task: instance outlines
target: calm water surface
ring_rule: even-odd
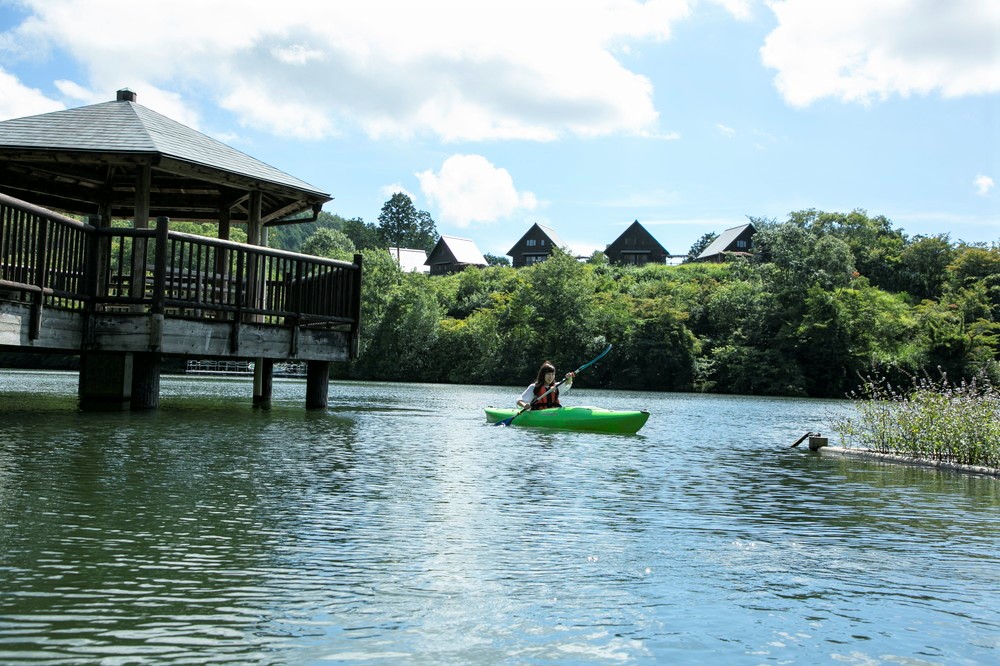
[[[305,412],[303,381],[277,380],[272,410],[252,410],[248,380],[163,377],[161,410],[147,414],[91,414],[75,410],[76,374],[0,371],[0,662],[71,664],[204,663],[457,663],[994,664],[1000,662],[1000,480],[816,455],[787,447],[806,430],[827,430],[843,402],[573,390],[566,402],[651,410],[653,416],[639,436],[550,433],[485,425],[482,406],[513,403],[519,388],[332,382],[328,411]]]

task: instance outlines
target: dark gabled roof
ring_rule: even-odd
[[[534,223],[528,230],[506,254],[513,257],[519,245],[531,235],[536,228],[541,231],[542,235],[548,238],[552,247],[564,247],[554,229],[538,223]]]
[[[27,199],[77,213],[94,212],[91,205],[108,181],[123,176],[112,185],[125,215],[130,207],[124,192],[136,164],[150,164],[153,169],[152,215],[165,214],[186,219],[212,219],[205,209],[218,208],[221,193],[238,199],[240,193],[258,189],[264,194],[264,219],[276,219],[328,202],[331,197],[310,184],[186,126],[134,102],[134,93],[119,90],[119,100],[0,122],[0,188]]]
[[[726,230],[721,234],[708,246],[699,255],[696,259],[701,259],[720,254],[726,251],[749,227],[755,233],[756,229],[752,223],[748,223],[740,226],[730,228]]]
[[[616,239],[605,249],[611,251],[620,250],[617,244],[630,236],[634,236],[642,239],[647,245],[645,249],[658,249],[665,255],[670,254],[648,231],[637,219]]]

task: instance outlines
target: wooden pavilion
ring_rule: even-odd
[[[362,261],[341,262],[267,249],[268,227],[314,220],[331,196],[290,175],[138,104],[133,91],[122,89],[115,101],[0,122],[0,347],[80,354],[82,403],[130,404],[134,408],[156,407],[160,358],[165,355],[256,359],[254,404],[268,404],[273,361],[307,361],[309,368],[306,406],[325,407],[329,362],[347,359],[357,351]],[[218,240],[169,230],[170,219],[218,223]],[[248,245],[228,241],[233,224],[246,225]],[[131,229],[111,224],[112,219],[132,220]],[[60,213],[85,217],[86,224]]]

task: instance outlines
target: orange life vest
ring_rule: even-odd
[[[544,386],[536,385],[534,392],[535,400],[532,404],[531,410],[537,410],[550,408],[561,407],[559,400],[559,392],[558,387],[543,397],[538,398],[554,385]]]

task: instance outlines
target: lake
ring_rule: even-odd
[[[584,376],[562,402],[651,410],[649,424],[635,436],[551,432],[486,425],[482,407],[511,405],[522,388],[331,382],[328,410],[304,410],[305,381],[275,379],[272,409],[253,410],[251,381],[243,378],[163,377],[160,409],[150,413],[82,413],[76,409],[76,374],[0,370],[0,662],[7,664],[243,663],[248,664],[659,664],[993,664],[1000,661],[1000,479],[816,454],[789,445],[808,430],[830,433],[830,419],[851,406],[840,401],[587,390]]]

